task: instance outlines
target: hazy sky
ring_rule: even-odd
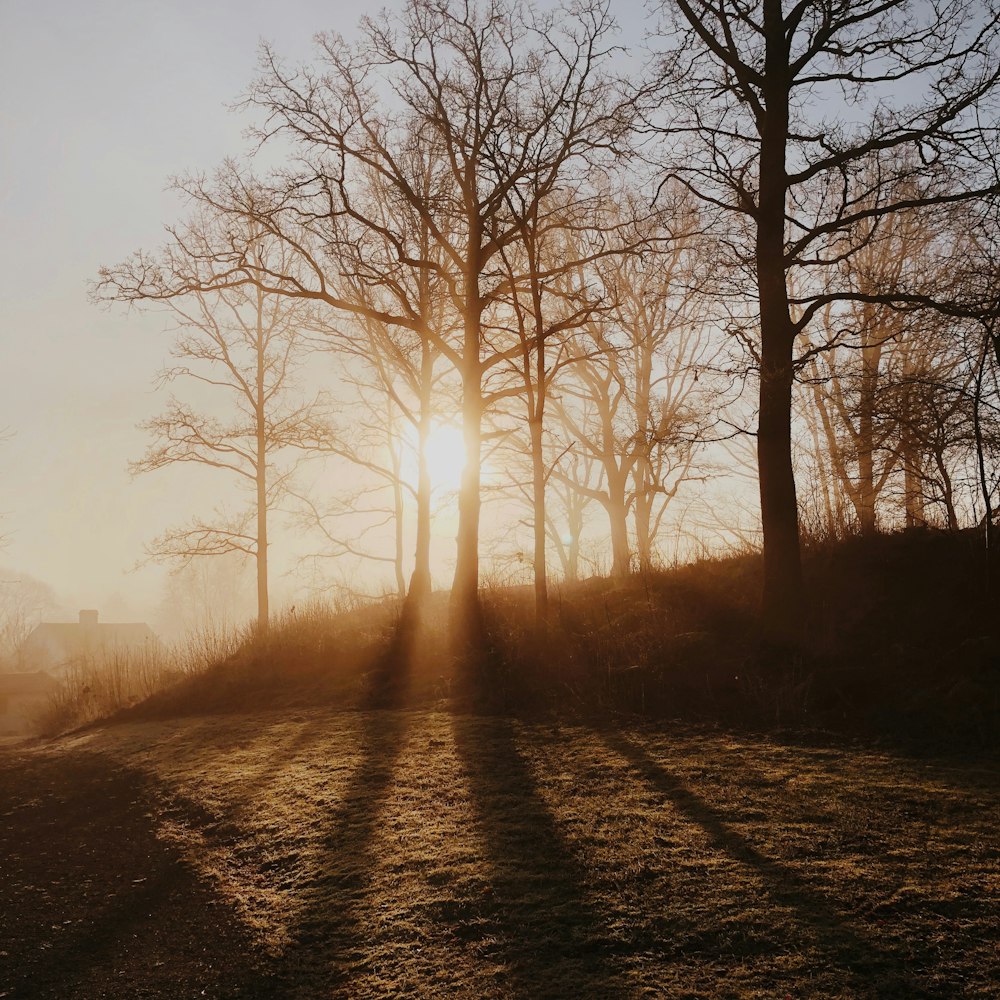
[[[159,245],[163,224],[179,217],[180,206],[164,189],[170,176],[188,170],[211,170],[223,157],[242,152],[244,120],[226,109],[253,77],[259,40],[266,39],[291,61],[309,56],[316,31],[334,29],[349,34],[366,5],[335,0],[211,0],[87,0],[0,0],[0,356],[4,378],[0,400],[0,426],[14,435],[0,445],[0,506],[9,543],[0,553],[0,566],[38,577],[54,586],[68,609],[87,605],[145,617],[159,598],[164,570],[154,566],[133,570],[151,536],[193,514],[183,471],[171,470],[130,479],[125,465],[142,454],[147,436],[135,426],[164,405],[151,384],[170,347],[163,318],[97,309],[87,301],[87,286],[101,265],[118,262],[135,248]],[[634,36],[640,34],[639,1],[619,4]]]
[[[11,542],[0,554],[0,563],[50,582],[70,607],[128,603],[140,614],[158,597],[163,572],[156,567],[130,572],[151,536],[186,515],[172,470],[130,480],[125,463],[141,454],[147,438],[135,425],[161,408],[164,399],[152,393],[152,377],[165,360],[168,341],[161,318],[102,311],[87,302],[87,286],[101,264],[117,262],[135,248],[160,243],[163,223],[177,217],[178,205],[164,190],[168,176],[189,169],[210,169],[225,156],[243,150],[242,120],[225,109],[253,76],[258,40],[266,37],[291,58],[306,57],[316,30],[351,28],[361,7],[336,0],[157,2],[150,0],[0,0],[0,355],[4,377],[0,401],[0,425],[15,435],[0,445],[0,507]]]

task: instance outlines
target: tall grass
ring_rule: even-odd
[[[77,657],[67,663],[56,678],[57,684],[32,719],[34,731],[43,736],[56,735],[112,714],[151,697],[185,678],[197,675],[216,663],[233,655],[245,640],[245,634],[237,629],[214,630],[206,628],[191,633],[182,641],[169,645],[150,643],[140,647],[110,647],[101,651]]]
[[[474,657],[455,647],[450,638],[448,595],[436,592],[427,604],[414,654],[405,657],[407,703],[446,705],[457,710],[599,715],[624,713],[755,726],[806,726],[960,738],[990,739],[1000,731],[1000,648],[982,581],[984,560],[978,538],[922,532],[808,546],[804,568],[811,604],[799,650],[780,651],[760,641],[757,611],[761,557],[747,553],[628,576],[552,586],[547,628],[536,627],[531,588],[495,578],[481,592],[487,641]],[[146,718],[330,705],[365,707],[393,657],[402,606],[395,600],[310,605],[275,617],[268,633],[202,630],[174,648],[142,654],[121,653],[75,664],[51,699],[40,728],[52,734],[143,702],[128,714]]]

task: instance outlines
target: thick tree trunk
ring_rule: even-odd
[[[482,368],[480,358],[483,303],[480,292],[482,230],[473,174],[470,188],[466,193],[466,211],[470,223],[464,273],[462,381],[462,419],[465,460],[459,491],[456,565],[450,597],[451,631],[460,648],[477,650],[483,645],[484,631],[479,598],[479,528],[481,505],[481,428],[484,411],[482,388]]]
[[[608,501],[605,506],[608,515],[612,550],[612,576],[618,578],[626,577],[631,572],[631,555],[628,534],[625,481],[625,475],[608,478]]]
[[[651,495],[648,476],[644,470],[636,479],[634,518],[636,541],[636,551],[640,572],[649,572],[653,567],[652,510]],[[639,462],[640,468],[645,463]]]
[[[481,474],[481,427],[483,408],[478,351],[470,355],[467,342],[466,365],[463,375],[463,393],[462,408],[465,463],[462,473],[458,501],[457,557],[450,598],[452,625],[457,637],[462,643],[477,644],[482,637],[482,624],[478,593],[479,579],[479,524],[481,504],[480,490]]]
[[[858,457],[859,477],[857,487],[857,494],[858,498],[857,509],[861,534],[866,537],[873,535],[876,531],[876,520],[874,478],[874,467],[873,452],[870,446],[862,443],[859,448]],[[861,438],[865,435],[865,419],[863,414],[859,422]]]
[[[425,340],[422,347],[420,389],[420,411],[417,432],[418,474],[416,496],[416,513],[414,567],[407,594],[407,605],[416,608],[421,606],[430,594],[432,586],[430,567],[432,489],[427,454],[427,447],[432,425],[431,393],[433,382],[433,361],[429,346]]]
[[[546,553],[546,517],[545,494],[546,480],[543,447],[543,429],[541,415],[536,415],[535,419],[528,422],[531,444],[534,525],[533,526],[534,543],[533,564],[536,627],[541,630],[545,628],[548,618],[548,599]]]
[[[804,608],[796,494],[792,464],[790,422],[792,375],[790,343],[769,345],[766,335],[763,341],[758,438],[758,456],[764,555],[764,580],[762,613],[765,636],[774,641],[784,643],[797,641]]]
[[[794,330],[790,317],[784,258],[785,199],[787,186],[785,157],[788,132],[788,103],[787,54],[780,0],[765,0],[764,13],[766,43],[764,99],[766,108],[761,133],[760,184],[756,242],[756,265],[760,310],[761,342],[758,456],[763,542],[764,572],[762,619],[765,638],[780,644],[798,643],[805,608],[795,485],[791,449],[791,424]]]

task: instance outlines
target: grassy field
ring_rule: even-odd
[[[1000,989],[1000,775],[989,762],[908,758],[847,743],[792,743],[685,727],[628,729],[517,721],[428,710],[312,711],[132,722],[1,755],[0,997],[567,997],[842,998],[995,997]]]

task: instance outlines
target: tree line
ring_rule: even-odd
[[[94,296],[105,301],[167,305],[181,321],[168,381],[199,380],[231,399],[230,419],[174,400],[150,426],[153,443],[136,470],[197,461],[243,481],[252,495],[244,515],[193,523],[162,536],[157,551],[174,556],[240,551],[257,559],[260,628],[267,624],[267,513],[297,488],[287,460],[290,452],[334,455],[365,473],[349,497],[298,497],[335,552],[363,552],[363,545],[330,527],[327,502],[381,514],[395,529],[395,584],[415,610],[429,593],[432,490],[427,448],[436,420],[456,416],[464,448],[451,605],[456,629],[473,642],[482,630],[479,600],[484,453],[504,469],[502,486],[525,503],[539,628],[548,620],[550,562],[570,579],[579,574],[584,517],[603,512],[615,575],[653,567],[665,511],[696,484],[725,472],[725,458],[753,444],[764,563],[762,623],[774,643],[797,642],[806,600],[801,567],[802,530],[874,532],[897,508],[905,524],[981,522],[994,555],[1000,438],[996,144],[1000,85],[1000,14],[994,4],[953,0],[663,1],[644,62],[621,50],[611,0],[583,0],[545,9],[519,0],[406,0],[400,11],[362,19],[356,41],[321,33],[312,62],[290,67],[268,47],[241,106],[254,115],[255,148],[282,165],[265,171],[251,158],[176,181],[191,208],[158,252],[141,251],[100,273]],[[336,395],[304,395],[299,378],[319,351],[332,352],[343,375]],[[406,580],[403,520],[414,509],[412,572]],[[416,453],[415,475],[403,475],[408,441]]]

